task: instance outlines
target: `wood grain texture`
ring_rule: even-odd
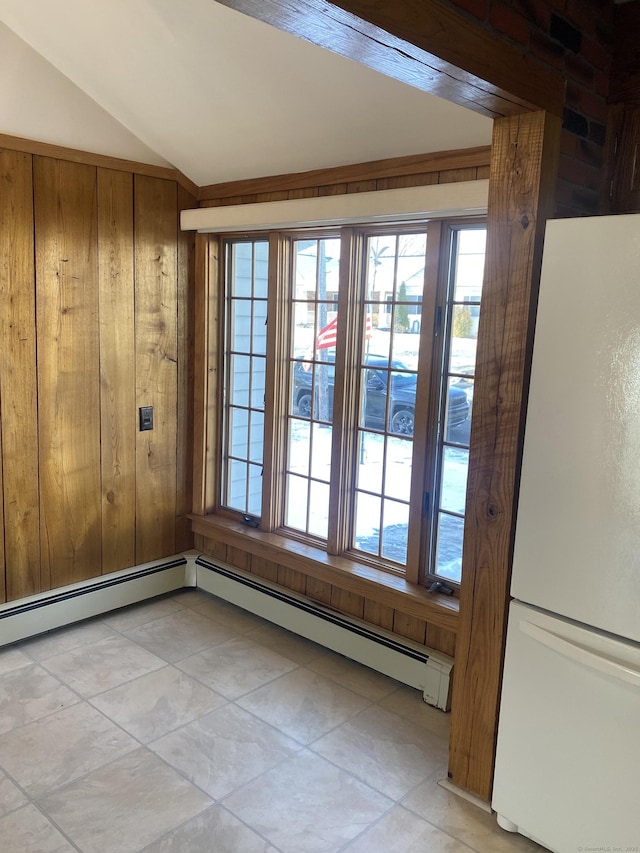
[[[392,188],[381,185],[381,181],[408,178],[426,174],[435,175],[430,182],[437,183],[439,171],[459,169],[489,167],[491,149],[487,146],[455,151],[447,151],[385,159],[347,166],[327,168],[303,172],[223,183],[202,187],[200,191],[201,206],[208,206],[223,201],[233,204],[241,203],[249,195],[253,204],[261,194],[286,192],[288,198],[314,197],[318,195],[318,187],[343,183],[348,191],[354,191],[355,186],[369,186],[375,181],[374,189]],[[401,186],[411,186],[415,184],[409,183]]]
[[[250,568],[251,573],[256,575],[264,579],[277,583],[277,577],[278,567],[276,563],[270,561],[255,555],[251,555]]]
[[[364,608],[364,620],[384,629],[392,631],[395,611],[390,607],[385,606],[366,597]]]
[[[479,327],[462,574],[460,614],[453,688],[450,763],[452,782],[489,801],[491,793],[509,591],[520,454],[545,220],[550,214],[558,161],[560,121],[543,113],[534,113],[495,121],[488,212],[488,233],[482,311]]]
[[[0,501],[4,503],[4,537],[0,536],[2,555],[0,562],[0,600],[13,600],[39,592],[48,586],[48,578],[41,578],[40,563],[37,387],[36,357],[34,243],[32,162],[30,154],[0,149],[0,339],[0,391],[2,455]],[[5,559],[6,563],[6,599],[5,594]]]
[[[39,457],[40,463],[41,550],[43,571],[50,574],[51,585],[57,588],[101,573],[100,418],[100,397],[96,217],[96,168],[42,157],[34,157],[35,243],[37,299]]]
[[[325,605],[331,605],[331,598],[332,588],[330,584],[318,580],[307,576],[306,587],[306,596],[312,600]]]
[[[427,625],[426,642],[427,646],[455,658],[456,635],[454,633],[429,624]]]
[[[177,437],[177,189],[175,183],[136,174],[134,184],[136,343],[136,406],[152,406],[154,411],[154,427],[152,431],[137,432],[136,461],[136,564],[175,553],[176,529]]]
[[[220,241],[197,235],[195,245],[194,344],[194,405],[193,446],[194,460],[192,505],[194,513],[203,515],[214,510],[218,493],[220,462],[216,455],[218,423],[218,399],[220,376],[218,339],[219,295],[218,281],[221,250]]]
[[[325,0],[220,0],[223,4],[368,66],[408,84],[488,116],[495,117],[515,114],[528,109],[545,109],[559,116],[562,112],[564,85],[561,75],[478,25],[474,21],[439,0],[396,0],[392,3],[381,0],[344,0],[330,3]]]
[[[394,614],[393,631],[398,634],[421,644],[426,644],[427,623],[423,620],[397,611]]]
[[[194,369],[195,283],[195,233],[178,231],[177,241],[177,344],[178,350],[177,377],[177,472],[176,495],[176,552],[186,550],[192,547],[193,540],[188,516],[192,508],[193,484],[194,394]],[[178,190],[178,207],[179,211],[197,206],[196,199],[179,185]]]
[[[60,160],[103,168],[151,176],[175,181],[193,196],[197,197],[199,189],[193,182],[176,169],[142,163],[46,143],[0,133],[0,147],[9,150],[24,152],[36,155],[47,156]]]
[[[306,591],[306,576],[302,573],[290,568],[284,566],[278,565],[277,576],[277,583],[282,586],[304,595]]]
[[[361,619],[364,617],[364,606],[365,600],[362,595],[333,586],[331,594],[331,606],[340,611]]]
[[[136,398],[135,375],[133,219],[133,177],[129,173],[103,169],[98,169],[98,268],[100,311],[101,466],[102,482],[102,572],[108,573],[135,565],[136,485]]]

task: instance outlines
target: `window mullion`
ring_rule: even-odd
[[[363,304],[361,282],[362,252],[363,240],[354,228],[344,228],[341,232],[340,276],[334,395],[334,408],[328,541],[327,548],[329,554],[340,554],[351,547],[354,509],[353,500],[358,411],[357,379],[362,340],[362,319]]]
[[[277,529],[282,525],[286,437],[287,391],[288,386],[287,365],[287,346],[288,342],[290,275],[290,242],[277,232],[269,235],[269,283],[267,307],[267,346],[265,415],[261,529],[268,532]]]

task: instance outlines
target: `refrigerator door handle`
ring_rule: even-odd
[[[521,632],[567,658],[603,674],[625,682],[636,687],[640,687],[640,671],[628,665],[599,654],[530,622],[523,620],[519,622]]]

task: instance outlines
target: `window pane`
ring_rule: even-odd
[[[411,474],[413,455],[413,446],[410,440],[392,437],[387,437],[386,442],[387,449],[385,471],[385,494],[390,497],[399,499],[408,503],[410,496]]]
[[[382,490],[382,479],[384,464],[384,437],[376,433],[361,431],[359,438],[357,485],[359,489],[380,494]]]
[[[248,407],[249,403],[250,374],[251,366],[251,360],[250,356],[231,355],[229,359],[230,371],[229,383],[231,395],[230,401],[232,405],[244,406]]]
[[[409,509],[408,504],[385,500],[381,554],[385,558],[401,564],[406,564],[407,552]]]
[[[249,414],[247,409],[242,409],[231,407],[229,411],[229,439],[230,455],[245,458],[249,440],[249,432],[248,428],[249,420]]]
[[[221,500],[223,506],[260,516],[261,509],[266,354],[266,298],[268,263],[268,242],[262,241],[230,241],[225,244],[225,299],[226,337],[224,361],[225,403],[223,425],[223,470]]]
[[[313,424],[313,446],[311,456],[311,476],[316,479],[321,480],[327,483],[330,481],[331,461],[332,433],[332,427],[321,424]]]
[[[447,446],[444,450],[441,493],[441,499],[440,503],[442,508],[463,515],[465,510],[466,492],[469,454],[468,450],[459,447]]]
[[[296,476],[289,474],[286,481],[286,515],[288,526],[300,530],[307,530],[308,490],[309,482],[307,478]]]
[[[381,498],[358,491],[356,501],[355,537],[355,547],[364,552],[375,555],[379,555],[380,543]]]
[[[311,444],[311,423],[290,419],[289,425],[288,470],[292,473],[308,476],[309,472],[309,464]]]
[[[436,566],[438,575],[458,583],[461,579],[462,551],[464,526],[464,519],[456,516],[440,513],[438,521]]]
[[[308,532],[313,535],[326,539],[328,532],[329,490],[329,484],[311,481],[309,493],[309,519]]]

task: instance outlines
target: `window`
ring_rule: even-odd
[[[225,239],[222,264],[224,349],[220,440],[221,478],[218,512],[240,514],[264,530],[303,540],[327,551],[401,575],[413,582],[436,580],[459,583],[477,330],[481,299],[485,230],[481,224],[433,222],[414,226],[289,233]]]

